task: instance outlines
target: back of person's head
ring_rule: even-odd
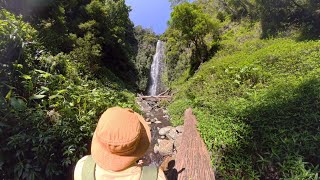
[[[151,140],[151,136],[150,129],[146,123],[142,116],[132,110],[118,107],[114,107],[106,110],[102,115],[98,123],[92,139],[91,152],[93,160],[95,161],[97,165],[106,170],[119,171],[123,170],[129,167],[136,162],[139,158],[143,156],[147,150],[150,144]]]

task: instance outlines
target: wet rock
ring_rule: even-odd
[[[159,130],[159,135],[163,136],[167,134],[173,127],[169,126],[165,127],[164,127]]]
[[[169,139],[175,140],[176,139],[178,134],[175,128],[174,128],[170,130],[166,135]]]
[[[176,127],[176,131],[179,133],[183,133],[184,129],[184,126],[181,125]]]
[[[159,148],[158,150],[159,154],[163,156],[172,155],[173,153],[173,144],[174,144],[172,140],[160,140],[159,144]]]

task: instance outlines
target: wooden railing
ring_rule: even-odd
[[[166,172],[168,180],[174,179],[185,180],[215,180],[214,173],[210,161],[210,156],[206,146],[199,133],[196,126],[197,121],[195,116],[192,113],[191,107],[185,111],[184,118],[185,118],[184,123],[184,131],[182,135],[182,138],[177,147],[177,153],[175,159],[170,160],[168,167],[169,171]]]

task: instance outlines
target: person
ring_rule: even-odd
[[[93,179],[98,180],[138,180],[142,179],[151,180],[155,179],[162,180],[166,180],[164,172],[156,167],[147,166],[143,167],[136,163],[145,153],[150,145],[151,141],[151,133],[149,127],[142,116],[132,110],[118,107],[114,107],[106,110],[100,118],[92,138],[91,149],[91,155],[85,156],[77,162],[74,172],[74,180],[89,180]]]

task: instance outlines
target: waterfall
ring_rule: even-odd
[[[150,71],[150,76],[151,78],[149,90],[149,95],[153,96],[158,94],[160,92],[161,88],[161,75],[163,66],[163,62],[162,62],[164,55],[164,46],[162,41],[158,40],[156,47],[156,52],[154,56],[153,55],[153,60]]]

